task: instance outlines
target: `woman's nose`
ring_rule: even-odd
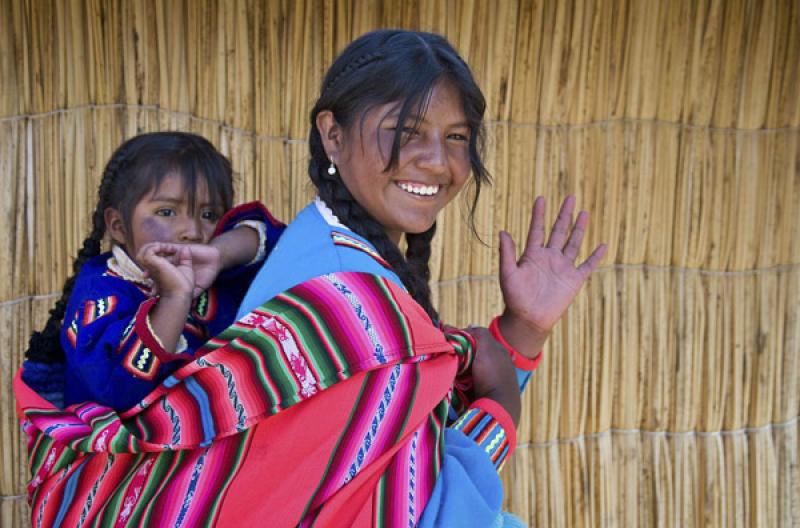
[[[418,162],[421,167],[434,172],[439,173],[447,169],[447,155],[446,146],[441,138],[433,136],[429,138],[422,146],[422,150]]]

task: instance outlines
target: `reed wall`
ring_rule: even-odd
[[[370,28],[403,27],[445,33],[472,67],[488,99],[488,164],[495,181],[478,206],[478,227],[489,247],[472,239],[463,220],[465,205],[454,204],[445,214],[435,244],[432,271],[436,303],[448,323],[486,323],[502,308],[497,281],[497,230],[505,228],[521,241],[535,195],[543,194],[552,206],[570,192],[594,215],[586,246],[606,241],[611,251],[555,332],[525,397],[518,451],[504,471],[509,509],[537,526],[800,526],[800,116],[800,4],[795,0],[518,0],[371,0],[219,0],[0,0],[0,239],[6,249],[0,256],[0,384],[0,526],[26,526],[24,449],[14,413],[11,383],[32,329],[40,326],[71,267],[71,260],[86,233],[102,168],[115,146],[134,133],[164,129],[191,130],[207,136],[234,161],[239,200],[262,199],[279,218],[289,219],[312,195],[306,178],[308,113],[326,66],[346,43]]]

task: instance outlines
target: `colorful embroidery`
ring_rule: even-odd
[[[89,300],[84,305],[82,324],[84,326],[88,325],[102,317],[112,313],[117,305],[117,299],[114,295],[94,300]]]
[[[77,323],[78,313],[77,311],[75,315],[70,323],[66,331],[66,335],[72,347],[76,347],[77,342],[78,328]]]
[[[505,431],[498,421],[490,414],[481,408],[469,408],[453,426],[453,429],[459,430],[475,441],[489,456],[496,468],[501,469],[510,450],[510,443]]]
[[[368,254],[386,268],[391,269],[389,264],[374,248],[360,240],[341,232],[335,231],[331,231],[331,237],[335,245],[348,247],[356,249]]]
[[[202,292],[195,301],[192,311],[193,316],[200,321],[205,322],[212,321],[216,314],[218,303],[218,296],[213,287],[208,290]]]
[[[152,380],[157,373],[160,361],[150,348],[146,347],[139,338],[136,338],[127,352],[123,360],[123,364],[124,368],[137,378],[148,380]]]

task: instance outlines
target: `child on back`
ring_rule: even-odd
[[[233,194],[231,166],[227,159],[202,137],[182,132],[160,132],[136,136],[122,144],[107,163],[98,192],[99,200],[92,219],[93,227],[74,263],[74,275],[65,282],[62,296],[51,311],[44,330],[32,334],[23,379],[32,386],[50,384],[40,390],[62,407],[86,401],[95,401],[121,411],[132,407],[179,367],[192,359],[195,351],[234,321],[237,309],[262,260],[274,244],[283,228],[260,204],[252,203],[232,208]],[[99,248],[106,232],[112,240],[112,251],[101,254]],[[53,385],[54,373],[63,368],[63,387]]]

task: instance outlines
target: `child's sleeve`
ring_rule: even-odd
[[[285,228],[284,224],[275,219],[266,207],[257,200],[239,205],[228,211],[219,221],[213,235],[215,237],[221,234],[240,227],[246,226],[256,231],[259,236],[259,247],[255,257],[249,263],[223,271],[219,276],[229,279],[242,273],[259,267],[263,261],[272,249]]]
[[[62,331],[61,339],[67,358],[69,374],[77,383],[67,384],[67,404],[90,400],[121,410],[130,408],[150,392],[167,376],[191,358],[191,354],[182,351],[186,346],[186,340],[182,335],[178,345],[178,353],[170,353],[165,350],[150,326],[149,312],[157,304],[157,297],[136,304],[143,296],[126,295],[124,291],[107,291],[80,302],[66,319]]]

